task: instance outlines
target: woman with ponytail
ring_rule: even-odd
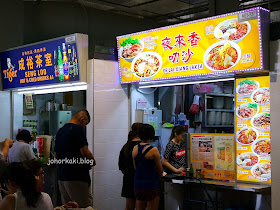
[[[33,172],[22,163],[20,162],[15,162],[8,165],[4,176],[5,182],[10,194],[5,197],[0,203],[0,210],[42,210],[40,209],[49,210],[53,210],[53,207],[51,199],[49,195],[45,193],[38,191],[38,186]]]
[[[139,128],[141,124],[142,126],[142,123],[134,123],[131,128],[131,130],[128,135],[128,139],[126,143],[120,152],[118,166],[119,164],[119,170],[121,170],[124,176],[123,177],[123,183],[121,196],[126,198],[126,205],[125,210],[131,210],[135,209],[135,205],[136,201],[134,193],[134,176],[135,172],[133,162],[132,155],[132,151],[135,145],[137,145],[141,141],[139,137],[138,138]]]
[[[186,147],[185,141],[185,137],[187,133],[186,129],[184,126],[180,125],[178,126],[173,127],[168,143],[165,150],[164,157],[162,163],[164,167],[165,172],[170,173],[168,174],[175,173],[180,173],[184,171],[185,171],[186,164],[185,153],[185,145]]]

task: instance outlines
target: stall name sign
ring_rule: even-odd
[[[131,83],[145,81],[155,81],[169,79],[174,79],[188,77],[201,76],[259,70],[264,69],[262,51],[263,53],[262,38],[262,18],[263,14],[269,14],[267,10],[259,7],[251,9],[223,15],[190,22],[127,35],[117,37],[118,47],[119,70],[122,83]]]
[[[79,72],[76,39],[76,35],[67,36],[67,37],[26,46],[14,49],[0,53],[1,66],[3,86],[3,89],[7,89],[23,87],[36,86],[59,83],[79,81]]]
[[[237,100],[236,107],[236,156],[237,180],[241,181],[245,181],[271,183],[271,149],[270,126],[270,80],[269,76],[263,76],[259,77],[254,77],[238,79],[236,81],[236,96]],[[241,100],[246,98],[246,101]]]

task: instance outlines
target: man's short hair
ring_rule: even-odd
[[[89,112],[85,109],[81,109],[83,110],[80,110],[74,114],[73,118],[77,119],[81,119],[79,118],[83,117],[84,113],[86,115],[88,119],[88,124],[90,121],[90,116]]]

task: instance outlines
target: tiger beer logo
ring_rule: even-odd
[[[3,71],[4,75],[4,79],[8,79],[10,83],[11,82],[12,82],[14,77],[17,77],[17,70],[13,70],[11,67],[10,69],[4,70]]]
[[[176,151],[175,154],[176,157],[180,157],[185,156],[185,149],[181,149],[183,150]]]

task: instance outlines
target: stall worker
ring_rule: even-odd
[[[185,127],[181,125],[173,127],[169,140],[169,141],[166,147],[162,163],[164,167],[165,172],[169,174],[176,173],[181,173],[185,171],[186,164],[185,153],[186,155],[185,148],[186,144],[185,143],[185,139],[187,132]]]

